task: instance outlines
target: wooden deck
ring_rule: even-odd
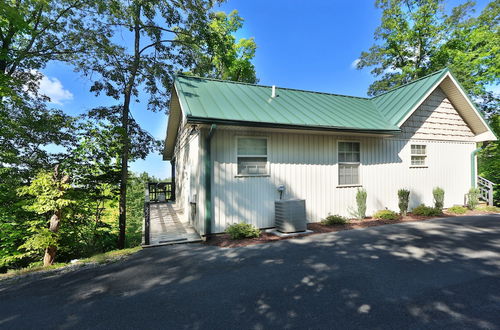
[[[174,244],[198,242],[202,241],[201,237],[197,233],[192,226],[185,222],[181,222],[179,216],[172,203],[168,202],[157,202],[153,203],[150,203],[150,241],[149,245],[143,245],[146,246],[154,246]]]

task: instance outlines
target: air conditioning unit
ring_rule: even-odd
[[[305,231],[307,230],[307,225],[305,205],[305,200],[293,199],[295,200],[279,200],[275,201],[275,225],[278,231],[285,233],[289,233]]]

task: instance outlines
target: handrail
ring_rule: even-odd
[[[484,181],[486,184],[491,185],[497,185],[491,181],[488,180],[480,176],[477,176],[479,182],[480,181]]]
[[[480,196],[480,198],[487,202],[489,206],[493,206],[493,201],[494,187],[496,184],[480,176],[477,176],[477,186],[479,190]]]

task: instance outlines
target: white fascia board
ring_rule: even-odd
[[[495,135],[480,113],[476,107],[472,102],[470,98],[463,90],[451,74],[448,72],[446,76],[449,76],[451,80],[459,91],[475,114],[480,120],[487,130],[486,132],[477,135],[476,138],[478,138],[484,135],[484,137],[488,136],[487,140],[481,140],[484,141],[496,141],[497,139]],[[488,135],[484,134],[489,133]],[[482,141],[477,141],[480,142]]]

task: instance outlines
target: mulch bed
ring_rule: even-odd
[[[257,238],[251,238],[236,240],[232,240],[228,234],[221,234],[211,235],[204,244],[226,248],[232,248],[265,243],[300,237],[322,233],[335,232],[346,230],[364,228],[389,224],[393,224],[406,222],[425,221],[431,219],[448,217],[472,215],[489,214],[494,212],[480,211],[475,210],[473,211],[468,210],[465,214],[452,214],[445,211],[442,215],[430,217],[413,215],[410,212],[407,216],[401,217],[397,220],[383,220],[371,218],[366,218],[362,220],[355,219],[351,219],[348,224],[327,226],[320,223],[309,223],[306,227],[314,233],[302,234],[290,237],[281,237],[264,232]]]

